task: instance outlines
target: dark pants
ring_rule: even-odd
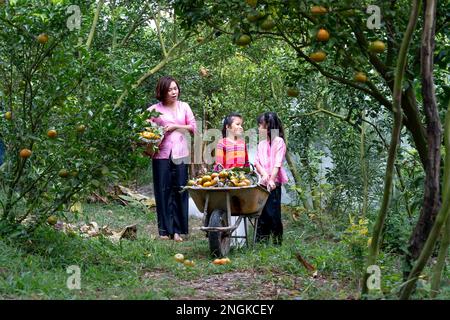
[[[186,185],[188,178],[188,171],[187,164],[174,164],[171,159],[153,159],[152,162],[155,198],[157,211],[158,228],[160,236],[169,236],[173,237],[174,233],[181,234],[188,234],[188,192],[180,193],[181,187]]]
[[[273,238],[274,244],[281,245],[282,243],[283,231],[283,227],[281,219],[281,186],[277,186],[277,188],[271,191],[266,203],[260,216],[258,220],[256,235],[256,242],[267,242],[271,234]]]

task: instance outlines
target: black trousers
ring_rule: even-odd
[[[267,242],[272,235],[274,244],[281,245],[283,236],[283,227],[281,219],[281,186],[277,186],[274,190],[271,191],[260,217],[259,217],[257,226],[256,235],[256,242]]]
[[[188,234],[188,210],[189,200],[187,192],[180,193],[181,187],[186,185],[188,178],[188,168],[186,163],[176,164],[170,159],[153,159],[152,163],[154,186],[159,235],[162,236],[169,236],[173,237],[174,233],[181,234]]]

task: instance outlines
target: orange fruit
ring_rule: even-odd
[[[255,22],[259,20],[262,16],[263,15],[259,12],[255,10],[252,11],[252,12],[247,15],[247,20],[250,22]]]
[[[271,17],[269,16],[260,24],[261,29],[266,31],[270,30],[275,27],[275,23]]]
[[[311,9],[311,13],[314,15],[322,15],[327,13],[328,12],[327,8],[326,8],[322,6],[312,6]]]
[[[31,150],[24,148],[26,149],[22,149],[20,152],[20,157],[24,159],[29,158],[31,156],[32,152]]]
[[[6,120],[11,120],[12,118],[12,114],[9,110],[8,112],[6,112],[4,116]]]
[[[57,131],[53,129],[49,130],[48,129],[47,136],[50,138],[56,138],[57,134]]]
[[[380,53],[384,52],[385,48],[385,43],[379,40],[373,41],[375,42],[370,43],[369,48],[370,51],[376,53]]]
[[[214,179],[219,176],[219,173],[215,172],[211,174],[211,178]]]
[[[213,264],[217,265],[221,265],[225,264],[225,261],[222,259],[215,259],[213,262]]]
[[[181,263],[184,262],[184,255],[179,253],[176,253],[174,257],[176,261]]]
[[[205,182],[210,182],[212,179],[213,178],[209,175],[204,175],[202,178],[203,185]]]
[[[55,225],[56,224],[58,220],[56,216],[52,215],[51,217],[50,215],[47,219],[48,224],[53,225]]]
[[[42,32],[39,36],[38,34],[37,41],[41,44],[46,44],[48,42],[48,38],[49,39],[47,34],[43,33]]]
[[[224,179],[228,177],[228,172],[224,170],[222,170],[219,174],[219,178],[223,178]]]
[[[310,59],[316,62],[321,62],[325,60],[326,58],[326,53],[322,51],[316,51],[318,52],[311,53],[309,57],[310,57]]]
[[[140,133],[141,136],[146,139],[151,139],[152,135],[152,133],[150,132],[145,131],[145,132]]]
[[[196,182],[194,180],[190,180],[187,182],[187,186],[192,186],[196,185]]]
[[[86,131],[86,126],[83,124],[81,124],[77,126],[76,131],[79,133],[84,133],[85,129]]]
[[[241,46],[245,46],[249,44],[250,44],[251,40],[250,36],[246,34],[241,35],[236,41],[236,45],[237,44]]]
[[[234,186],[238,186],[239,182],[239,180],[235,178],[231,178],[233,179],[230,179]]]
[[[195,266],[195,265],[194,261],[190,260],[184,260],[184,262],[183,262],[185,266],[191,267]]]
[[[367,77],[365,73],[361,72],[357,72],[354,77],[354,80],[358,82],[365,83],[367,81]]]
[[[212,182],[205,182],[205,184],[204,182],[202,186],[205,187],[211,187],[212,186]]]
[[[325,29],[321,28],[317,33],[316,37],[318,41],[328,41],[330,36],[329,32]]]

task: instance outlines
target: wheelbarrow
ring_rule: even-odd
[[[207,232],[211,254],[217,257],[222,257],[227,255],[230,249],[231,238],[245,238],[248,247],[248,241],[247,220],[254,229],[253,238],[253,244],[256,239],[256,231],[257,223],[268,197],[269,193],[266,189],[258,185],[253,186],[233,187],[207,188],[194,186],[186,187],[198,210],[203,213],[203,225],[200,230]],[[232,236],[233,231],[238,228],[242,220],[244,221],[245,232],[245,236]],[[231,220],[232,215],[238,217],[233,226]]]

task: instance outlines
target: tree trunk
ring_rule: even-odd
[[[402,124],[401,97],[402,99],[402,86],[405,69],[407,61],[407,53],[418,18],[418,14],[420,5],[420,0],[413,0],[408,25],[403,38],[399,52],[397,65],[394,80],[393,101],[394,123],[392,131],[385,177],[385,183],[382,203],[378,217],[374,227],[371,244],[369,250],[369,255],[367,261],[367,267],[377,264],[376,263],[381,243],[381,237],[385,219],[387,215],[392,186],[394,171],[394,167],[397,150]],[[367,283],[369,277],[369,273],[365,272],[363,277],[362,288],[362,296],[366,295],[369,290]]]
[[[293,176],[296,186],[300,187],[301,185],[301,177],[298,171],[298,168],[291,155],[289,151],[286,154],[286,159],[289,169],[291,172]],[[309,203],[307,198],[302,194],[298,193],[305,209],[310,212],[312,209]]]
[[[445,265],[445,261],[450,243],[450,214],[448,214],[446,222],[444,227],[442,231],[442,239],[440,247],[436,264],[433,270],[433,276],[431,286],[431,298],[435,298],[439,291],[442,274]],[[445,145],[446,155],[444,171],[444,178],[443,193],[447,199],[450,195],[450,127],[450,102],[449,102],[446,116],[445,125],[444,137]]]
[[[404,277],[411,267],[414,260],[418,258],[429,235],[436,217],[441,205],[440,196],[440,167],[441,127],[438,109],[437,108],[435,91],[433,79],[433,60],[435,25],[435,15],[436,5],[435,0],[426,0],[425,19],[423,30],[421,54],[422,91],[423,101],[427,122],[427,129],[428,151],[425,182],[425,190],[423,206],[420,216],[413,232],[410,238],[408,252],[406,256],[406,266]]]
[[[361,124],[360,147],[360,158],[361,170],[363,189],[363,202],[361,216],[365,217],[367,213],[368,203],[368,172],[366,155],[365,146],[365,122],[364,124],[365,116],[365,110],[363,110],[361,114],[363,121]]]
[[[443,204],[436,218],[436,220],[426,241],[418,259],[412,270],[402,291],[401,292],[400,299],[409,299],[410,296],[414,289],[416,281],[426,265],[433,252],[437,240],[444,224],[449,221],[450,213],[450,153],[446,152],[444,171],[443,200]],[[450,104],[449,107],[446,118],[445,141],[446,150],[450,150]],[[427,4],[425,24],[424,30],[428,25],[427,20],[431,17],[435,16],[435,0],[428,0]],[[447,241],[447,247],[443,248],[445,240],[442,242],[438,261],[440,258],[443,266],[448,245]],[[436,281],[438,280],[437,285],[439,285],[440,279],[440,272],[438,279],[437,279],[433,278],[432,287],[433,290],[436,286]],[[444,240],[446,237],[448,242],[449,234],[447,229],[447,234],[444,234]],[[441,267],[437,264],[437,270]],[[436,291],[432,291],[432,295],[436,293]],[[424,35],[426,38],[425,31],[424,31]],[[434,38],[433,35],[430,40]],[[427,34],[431,34],[429,31]],[[445,252],[442,251],[444,248]],[[437,272],[436,268],[434,271]]]
[[[402,107],[403,111],[408,118],[404,125],[410,132],[414,142],[415,147],[417,150],[423,167],[425,170],[427,163],[427,154],[428,150],[425,127],[422,123],[420,113],[418,109],[417,104],[414,88],[410,85],[404,92],[402,96]]]

